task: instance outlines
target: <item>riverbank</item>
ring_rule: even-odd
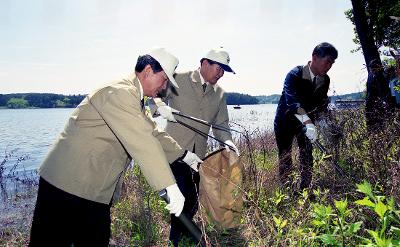
[[[7,178],[3,178],[0,183],[1,187],[0,200],[0,246],[27,246],[28,242],[30,229],[37,193],[37,182],[32,182],[34,183],[24,181],[24,179]],[[33,177],[31,181],[36,181]]]
[[[216,246],[333,246],[358,246],[362,245],[377,246],[376,241],[385,241],[395,246],[400,242],[400,212],[399,208],[400,194],[400,112],[396,112],[384,126],[367,131],[363,109],[358,110],[348,109],[333,114],[327,124],[328,129],[318,126],[321,131],[320,141],[331,155],[323,154],[316,147],[313,153],[314,161],[312,185],[308,189],[301,191],[296,190],[299,159],[298,155],[293,155],[294,168],[292,171],[293,183],[286,187],[281,187],[278,181],[277,152],[274,134],[270,131],[242,131],[244,136],[235,138],[244,164],[243,176],[244,182],[238,189],[242,190],[244,204],[240,226],[229,232],[220,229],[206,218],[198,214],[195,220],[209,240]],[[169,215],[157,194],[153,192],[145,181],[139,169],[137,166],[127,172],[120,201],[112,207],[112,235],[111,246],[168,246]],[[29,235],[29,225],[36,193],[33,189],[31,195],[20,194],[9,201],[6,216],[1,220],[7,225],[1,233],[0,246],[25,246]],[[334,169],[336,164],[345,172],[343,176]],[[255,112],[249,115],[259,120],[259,115]],[[295,148],[293,154],[299,154]],[[379,239],[374,237],[375,231]],[[12,206],[18,210],[13,211]]]

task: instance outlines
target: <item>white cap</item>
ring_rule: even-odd
[[[155,59],[159,63],[166,74],[168,78],[174,87],[178,88],[178,86],[173,76],[177,67],[179,63],[179,60],[173,55],[167,51],[163,48],[155,48],[149,52],[148,55],[149,55]]]
[[[204,58],[211,60],[218,63],[224,70],[225,71],[235,73],[231,68],[229,65],[230,59],[228,52],[221,47],[222,48],[213,49],[208,52]]]

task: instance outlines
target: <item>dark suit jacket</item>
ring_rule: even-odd
[[[316,77],[316,81],[314,84],[311,80],[311,76],[309,72],[309,66],[308,64],[304,66],[298,66],[291,70],[286,76],[282,93],[277,109],[275,120],[275,125],[296,126],[300,126],[301,124],[295,117],[294,115],[300,107],[304,109],[312,120],[314,121],[317,116],[322,112],[326,111],[326,108],[329,101],[327,94],[329,88],[330,80],[328,75],[321,77]]]

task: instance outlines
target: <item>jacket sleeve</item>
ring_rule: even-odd
[[[154,136],[158,139],[161,144],[166,155],[169,163],[171,163],[183,155],[184,151],[175,140],[164,131],[161,130],[154,126],[153,136]],[[165,105],[167,104],[160,99],[162,98],[148,98],[148,103],[150,107],[151,116],[153,116],[155,111],[160,106]]]
[[[153,132],[153,136],[157,138],[161,145],[169,163],[172,163],[179,158],[184,154],[185,150],[181,148],[179,144],[170,136],[164,131],[160,130],[156,127]]]
[[[301,107],[298,97],[297,87],[296,83],[298,83],[299,78],[296,74],[295,71],[291,70],[287,75],[285,79],[284,85],[283,92],[285,96],[286,104],[288,108],[288,112],[292,113],[293,114],[297,113],[297,109]]]
[[[229,118],[226,101],[226,95],[224,92],[222,98],[219,108],[216,118],[214,123],[221,126],[225,127],[226,129],[230,129],[229,124]],[[216,138],[223,141],[230,140],[232,140],[232,137],[231,132],[220,130],[213,128],[213,132]]]
[[[133,158],[138,162],[145,177],[152,188],[156,190],[160,190],[176,183],[161,145],[157,138],[153,136],[154,127],[141,110],[139,96],[131,89],[123,88],[108,87],[98,92],[96,96],[91,98],[91,103],[102,117],[110,129],[116,136],[129,154]]]

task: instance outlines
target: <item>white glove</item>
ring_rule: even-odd
[[[306,129],[305,135],[306,135],[309,140],[310,140],[312,144],[313,143],[316,141],[317,137],[317,130],[314,124],[310,123],[305,125]]]
[[[329,103],[327,106],[327,109],[332,111],[337,110],[337,106],[333,103]]]
[[[307,114],[299,115],[301,114],[294,114],[297,119],[302,123],[304,124],[306,121],[310,120],[310,119]]]
[[[198,172],[198,164],[203,162],[196,154],[189,151],[187,151],[187,153],[183,159],[181,160],[190,166],[191,168],[197,172]]]
[[[185,199],[178,187],[176,183],[172,185],[171,185],[166,188],[167,194],[169,198],[169,204],[167,204],[166,209],[170,211],[171,214],[175,214],[176,217],[179,217],[183,209]]]
[[[225,147],[228,153],[230,151],[230,147],[232,147],[237,155],[240,156],[239,150],[238,149],[235,145],[231,140],[226,140],[225,143],[226,144]]]
[[[166,105],[162,105],[157,108],[157,111],[161,116],[169,121],[176,122],[176,120],[173,115],[173,112],[180,112]]]

